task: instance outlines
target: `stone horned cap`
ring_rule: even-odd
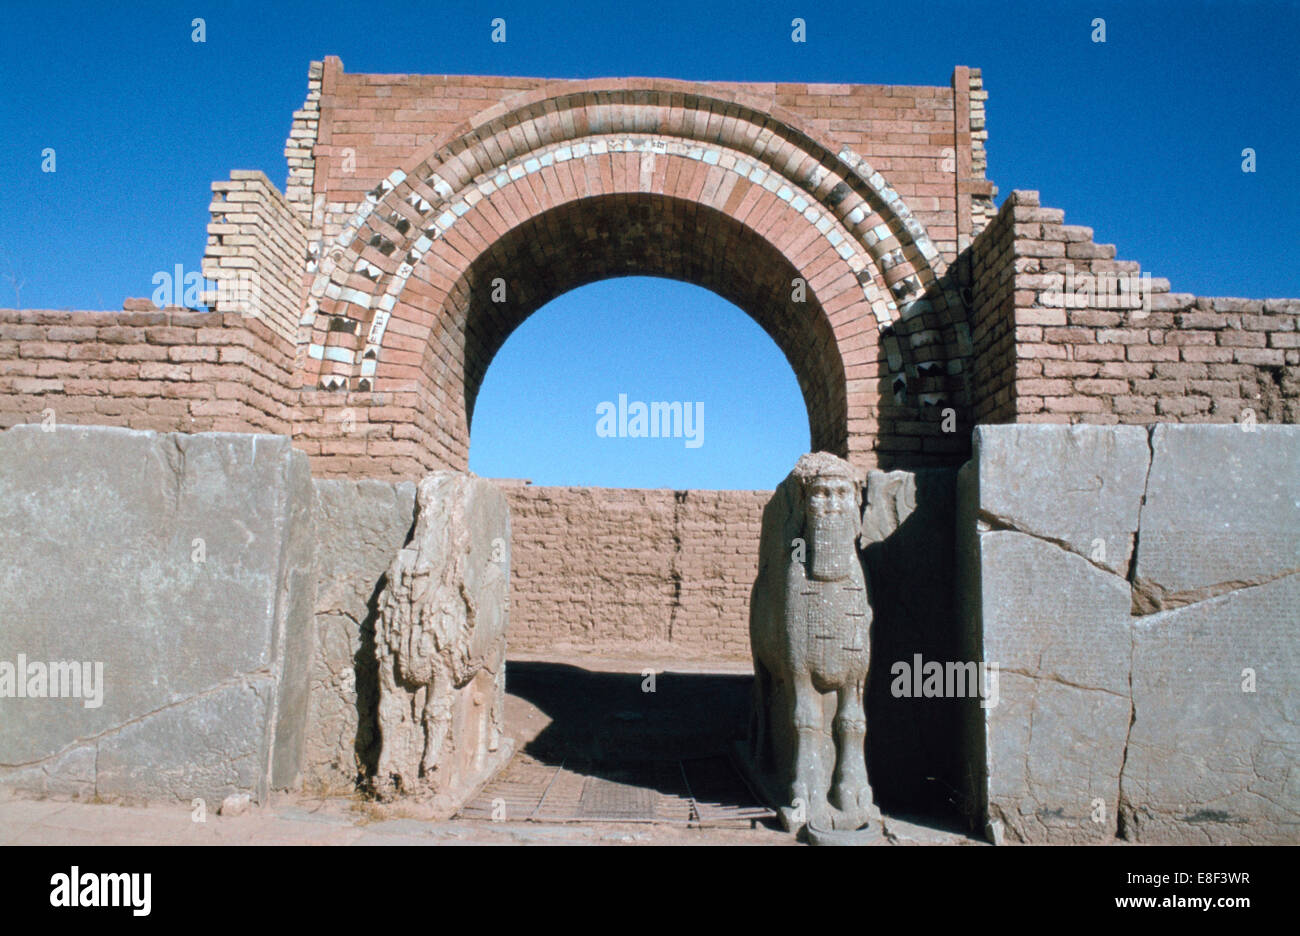
[[[814,478],[825,478],[842,479],[852,482],[856,488],[861,488],[865,479],[863,471],[845,460],[828,452],[822,451],[801,455],[791,473],[805,488]]]

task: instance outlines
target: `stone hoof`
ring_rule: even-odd
[[[779,807],[778,814],[785,830],[795,834],[809,822],[828,827],[833,811],[824,796],[811,797],[802,785],[797,785],[791,788],[790,805]]]
[[[860,784],[844,784],[833,789],[829,798],[831,805],[839,812],[849,816],[862,816],[860,824],[871,819],[880,819],[881,815],[874,803],[874,795],[868,783]]]
[[[800,781],[791,784],[787,796],[787,805],[779,807],[778,811],[783,827],[789,832],[798,832],[807,821],[809,814],[810,795],[806,785]]]
[[[806,810],[802,808],[796,808],[789,806],[781,806],[777,811],[782,826],[785,831],[792,834],[797,834],[806,824]]]

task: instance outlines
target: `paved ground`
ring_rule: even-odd
[[[646,665],[661,671],[649,693],[643,676],[614,661],[584,659],[581,666],[511,659],[506,721],[517,753],[500,777],[517,788],[558,775],[579,792],[585,784],[602,794],[603,806],[638,814],[628,803],[651,802],[650,814],[681,819],[674,780],[684,760],[694,777],[691,758],[717,758],[744,730],[750,682],[746,666],[732,668]],[[577,793],[568,808],[546,808],[537,815],[581,821],[526,821],[527,810],[516,810],[504,821],[490,821],[488,810],[468,810],[484,817],[434,821],[416,804],[381,805],[349,797],[276,796],[268,806],[237,816],[219,816],[211,803],[202,818],[185,805],[129,804],[34,798],[0,792],[0,844],[308,844],[331,845],[498,844],[792,845],[794,840],[774,826],[742,821],[700,828],[677,822],[596,821],[586,819]],[[972,840],[949,831],[889,818],[879,844],[966,843]],[[741,792],[722,784],[713,798],[724,810],[752,805]]]
[[[129,806],[8,796],[0,800],[0,845],[459,845],[492,844],[766,845],[787,846],[796,844],[791,837],[776,829],[760,826],[755,829],[687,828],[679,825],[599,822],[569,823],[497,822],[478,820],[429,821],[402,815],[400,808],[386,812],[368,804],[344,799],[312,800],[301,797],[278,797],[269,807],[232,818],[209,813],[204,822],[196,822],[188,808],[172,805]],[[888,818],[888,838],[882,837],[876,844],[977,844],[961,835]]]
[[[618,823],[550,824],[466,820],[439,822],[400,817],[400,809],[387,815],[365,804],[336,799],[320,801],[283,797],[268,808],[233,818],[208,814],[206,822],[193,822],[189,809],[157,805],[137,807],[49,800],[29,800],[15,797],[0,801],[0,846],[22,844],[108,845],[155,844],[429,845],[478,844],[789,844],[789,837],[775,830],[693,830],[677,826]]]

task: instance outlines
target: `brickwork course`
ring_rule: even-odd
[[[45,420],[171,431],[263,432],[289,435],[321,478],[415,479],[435,469],[467,470],[475,397],[495,353],[525,317],[566,290],[616,274],[661,274],[710,288],[751,314],[781,348],[800,383],[814,445],[869,469],[956,466],[967,460],[976,423],[1300,422],[1300,299],[1202,298],[1174,291],[1027,191],[1012,191],[998,210],[987,172],[986,94],[979,69],[956,67],[947,86],[694,82],[632,78],[577,81],[475,76],[351,74],[332,56],[309,66],[305,103],[291,116],[284,194],[261,172],[237,171],[214,183],[203,274],[219,288],[204,295],[207,313],[128,299],[121,311],[0,310],[0,428]],[[757,543],[753,492],[610,492],[539,488],[511,491],[520,545],[516,612],[531,643],[664,642],[736,656]],[[561,565],[590,574],[611,562],[625,573],[605,606],[583,605],[574,575],[547,580],[561,551],[548,544],[561,519],[578,526]],[[623,529],[612,519],[631,511],[655,518]],[[713,616],[713,633],[697,635],[691,623]]]
[[[748,599],[757,571],[762,512],[770,491],[678,491],[525,486],[505,487],[511,513],[511,649],[532,653],[634,653],[649,659],[660,657],[744,661],[749,659]]]

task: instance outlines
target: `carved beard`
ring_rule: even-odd
[[[854,542],[856,533],[853,515],[846,513],[836,513],[823,516],[809,516],[808,522],[809,558],[807,568],[809,577],[823,581],[838,581],[848,577],[851,569],[850,563],[857,560]]]

